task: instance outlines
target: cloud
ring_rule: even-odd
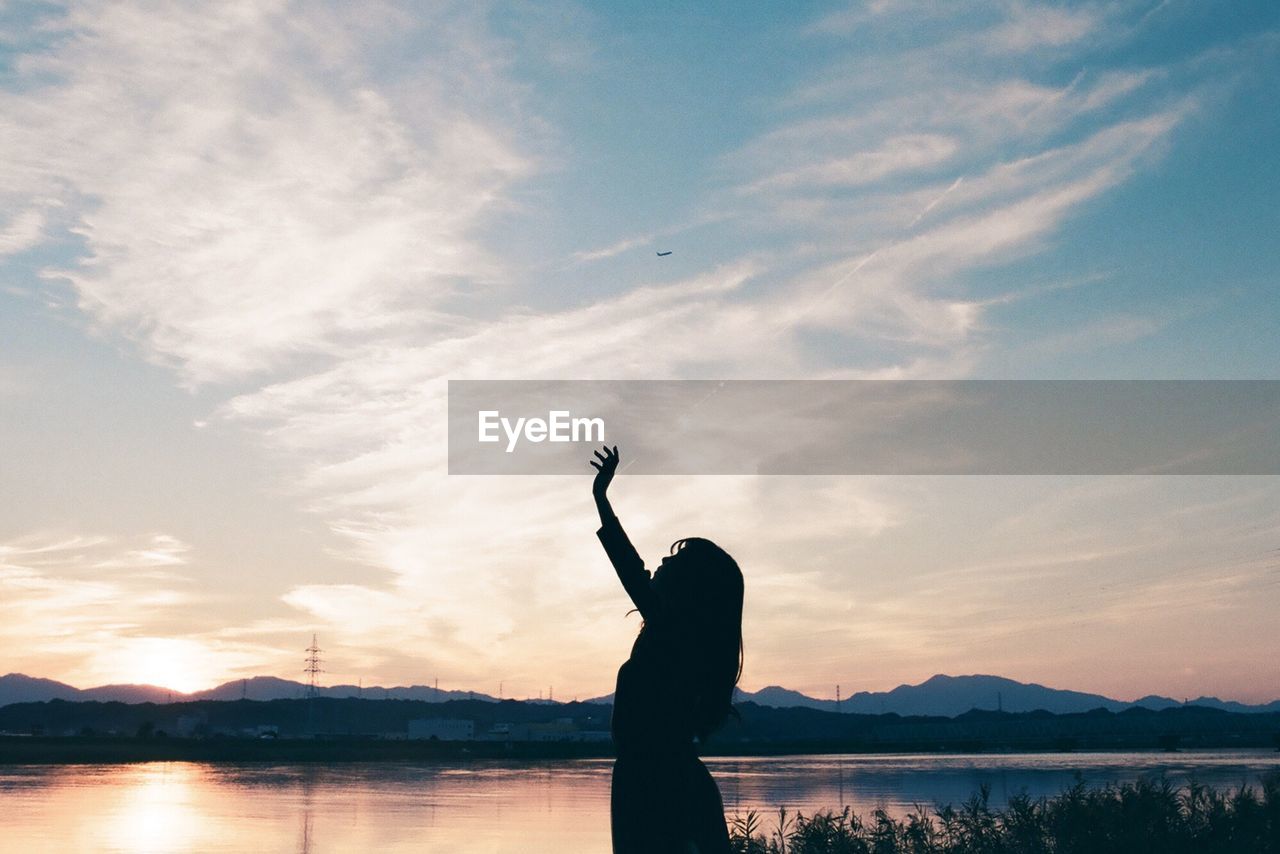
[[[951,157],[955,152],[957,147],[954,141],[944,136],[932,135],[905,135],[886,140],[884,145],[872,151],[858,152],[847,156],[806,165],[760,179],[744,188],[745,192],[810,185],[825,187],[854,187],[874,182],[894,174],[938,165]]]
[[[14,216],[0,228],[0,256],[15,254],[35,245],[40,241],[45,224],[45,214],[39,210],[34,209],[24,211]]]
[[[1014,3],[1009,20],[995,28],[989,35],[989,44],[991,48],[1003,51],[1023,52],[1040,47],[1062,47],[1078,41],[1098,29],[1099,21],[1095,14],[1085,9],[1072,9],[1034,4]]]
[[[274,657],[274,650],[258,642],[225,642],[209,636],[209,618],[199,613],[210,600],[196,592],[189,578],[173,570],[184,563],[188,546],[166,533],[130,539],[93,535],[62,535],[34,532],[0,543],[0,645],[22,653],[6,663],[37,675],[53,674],[81,687],[111,682],[141,682],[168,676],[172,688],[198,687],[239,668]]]
[[[873,32],[893,31],[900,35],[904,30],[924,32],[925,38],[939,33],[944,43],[950,40],[963,41],[971,50],[975,42],[994,52],[1024,53],[1037,48],[1068,46],[1097,31],[1102,26],[1102,14],[1090,8],[1072,8],[1020,0],[999,4],[965,1],[940,4],[914,0],[877,0],[866,3],[852,3],[848,8],[827,14],[812,23],[805,31],[811,36],[845,37]]]
[[[620,240],[608,246],[593,250],[578,251],[573,253],[572,258],[579,262],[588,262],[610,258],[632,249],[650,244],[655,235],[643,235]]]
[[[191,547],[172,536],[164,534],[156,534],[143,546],[129,550],[121,555],[104,559],[94,564],[94,568],[137,567],[164,567],[181,566],[188,562],[186,556]]]
[[[88,256],[80,263],[56,270],[76,288],[80,308],[99,323],[138,339],[152,358],[175,366],[189,382],[209,382],[262,373],[305,354],[329,354],[349,340],[415,321],[452,297],[463,281],[482,282],[502,277],[501,265],[468,234],[531,164],[484,114],[484,80],[450,93],[443,73],[422,82],[412,77],[480,51],[465,23],[442,11],[435,20],[406,24],[404,15],[388,8],[297,12],[290,4],[246,2],[170,8],[158,17],[136,3],[82,3],[58,23],[77,35],[26,61],[57,84],[0,96],[0,145],[8,165],[0,170],[9,188],[68,205]],[[431,37],[402,80],[380,80],[362,70],[381,50],[394,48],[401,26]],[[28,245],[44,214],[35,207],[8,229],[0,247]]]

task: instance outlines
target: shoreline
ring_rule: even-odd
[[[611,743],[594,742],[419,741],[344,737],[286,738],[267,739],[94,736],[39,736],[1,735],[0,740],[0,765],[86,765],[158,762],[330,764],[430,761],[465,762],[476,760],[528,761],[615,758]],[[1267,755],[1280,752],[1269,743],[1195,744],[1173,751],[1151,742],[1079,746],[1069,750],[1053,745],[988,745],[957,742],[949,745],[872,745],[844,742],[788,742],[711,744],[699,753],[704,758],[740,758],[831,755],[856,756],[930,755],[939,756],[1033,754],[1066,756],[1083,753],[1139,752],[1165,754],[1173,758],[1187,750],[1251,750]]]

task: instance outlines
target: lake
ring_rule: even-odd
[[[399,763],[331,765],[223,765],[177,763],[83,766],[0,766],[0,850],[19,852],[409,852],[553,852],[563,854],[609,850],[609,759],[528,763],[476,762],[464,766]],[[1053,795],[1080,778],[1095,785],[1160,774],[1178,785],[1192,779],[1221,789],[1256,783],[1264,772],[1280,769],[1280,753],[1273,751],[1188,751],[1176,753],[1116,753],[755,757],[707,759],[706,763],[721,786],[728,814],[757,810],[773,813],[778,806],[809,811],[847,805],[865,813],[880,806],[899,816],[920,806],[963,801],[983,783],[990,787],[993,805],[1002,805],[1011,794]]]

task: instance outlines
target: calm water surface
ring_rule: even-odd
[[[27,852],[422,852],[608,852],[610,760],[583,760],[517,764],[479,761],[465,766],[410,764],[240,766],[170,763],[94,766],[0,766],[0,851]],[[989,785],[995,805],[1020,791],[1049,796],[1074,783],[1077,774],[1092,785],[1160,774],[1179,785],[1191,779],[1220,788],[1236,788],[1280,767],[1280,753],[1260,751],[1190,751],[1179,753],[1108,753],[906,756],[822,756],[713,759],[706,762],[719,783],[730,815],[753,810],[772,812],[779,806],[808,811],[849,805],[862,813],[881,806],[896,814],[966,798],[982,784]]]

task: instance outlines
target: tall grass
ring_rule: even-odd
[[[781,810],[769,827],[759,813],[751,812],[731,820],[733,850],[742,854],[1114,854],[1280,854],[1280,773],[1272,772],[1262,778],[1260,790],[1248,785],[1236,790],[1221,791],[1193,783],[1180,789],[1159,778],[1092,789],[1080,781],[1055,797],[1014,796],[1002,810],[989,805],[989,790],[985,787],[959,807],[945,806],[929,812],[920,808],[900,820],[879,809],[864,817],[848,809],[804,815]]]

